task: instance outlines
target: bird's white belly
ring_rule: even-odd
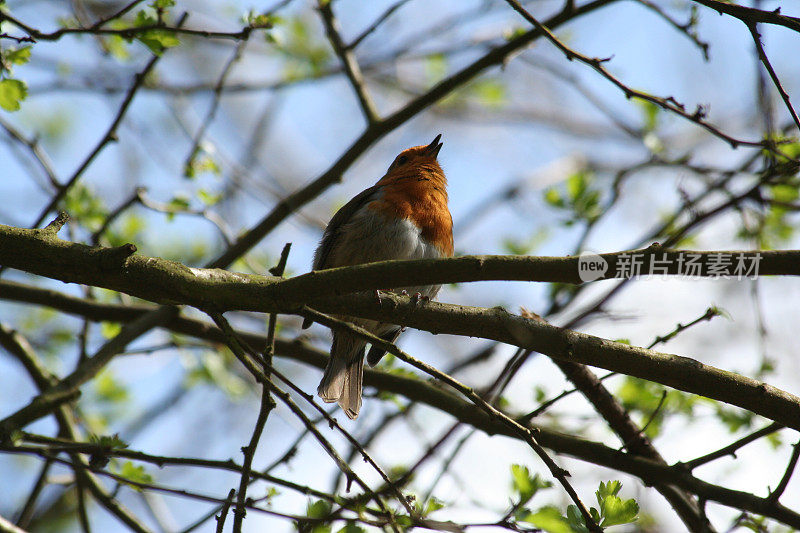
[[[333,254],[331,265],[349,265],[388,260],[437,258],[442,255],[434,245],[423,238],[420,229],[411,221],[407,219],[388,218],[369,209],[361,209],[342,230],[340,240]],[[412,295],[418,292],[432,299],[438,293],[440,286],[430,286],[391,288],[396,291],[405,290]]]

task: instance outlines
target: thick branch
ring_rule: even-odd
[[[68,282],[82,283],[118,291],[151,301],[177,303],[215,312],[238,310],[262,312],[297,313],[304,303],[324,313],[370,318],[432,332],[486,338],[532,350],[559,360],[590,365],[638,377],[735,405],[800,431],[800,398],[762,382],[706,365],[692,359],[631,346],[580,333],[509,313],[501,308],[488,309],[431,302],[422,306],[415,305],[409,298],[387,293],[380,302],[369,294],[341,297],[323,297],[307,294],[276,294],[274,286],[283,282],[273,278],[233,273],[221,270],[193,269],[175,262],[129,254],[130,248],[100,248],[65,242],[42,230],[28,230],[0,226],[0,264]],[[798,266],[785,264],[788,257],[797,257],[797,252],[784,252],[786,256],[771,254],[777,270],[795,273]],[[468,258],[475,265],[480,266],[480,260]]]
[[[800,32],[800,18],[788,16],[780,14],[780,8],[773,11],[767,11],[739,5],[719,0],[692,0],[695,2],[718,11],[721,14],[725,14],[736,18],[747,24],[764,23],[782,26],[795,31]]]
[[[537,439],[544,446],[557,452],[639,477],[646,484],[669,484],[694,493],[701,498],[773,518],[800,528],[800,515],[780,505],[744,492],[732,490],[705,482],[691,475],[691,471],[680,464],[671,467],[590,441],[541,427],[529,426],[537,431]],[[473,404],[434,384],[417,379],[366,368],[364,376],[366,385],[375,387],[383,391],[400,394],[413,401],[426,404],[490,435],[500,434],[515,438],[520,438],[507,426],[476,408]],[[53,291],[25,287],[0,281],[2,295],[13,294],[16,301],[32,301],[95,320],[131,321],[152,310],[150,306],[129,307],[118,304],[105,304],[63,295]],[[321,369],[325,367],[327,354],[301,343],[279,339],[276,342],[276,355],[291,358]],[[220,330],[201,320],[178,317],[165,324],[172,331],[218,342],[224,342],[225,336]],[[240,467],[229,461],[219,462],[200,460],[157,458],[155,464],[196,464],[240,471]],[[267,344],[267,335],[238,332],[240,336],[256,349],[262,350]],[[149,461],[151,456],[126,450],[113,450],[108,453],[132,459]],[[273,478],[263,478],[281,484]]]
[[[303,302],[321,297],[382,288],[479,281],[521,281],[582,283],[579,270],[584,259],[578,256],[558,257],[512,256],[465,256],[453,258],[406,261],[387,261],[313,272],[287,279],[234,273],[216,269],[196,269],[163,259],[134,255],[135,246],[127,245],[116,248],[93,247],[61,240],[40,231],[0,225],[0,265],[68,282],[98,286],[131,294],[150,301],[182,303],[202,307],[204,301],[210,304],[220,295],[226,303],[219,303],[222,310],[235,308],[232,292],[236,286],[246,296],[249,291],[256,291],[243,301],[264,300],[260,310],[281,310],[290,301]],[[598,280],[615,278],[619,273],[627,277],[637,272],[630,263],[639,263],[639,274],[645,275],[651,270],[658,275],[684,275],[691,273],[710,278],[718,277],[717,267],[728,261],[726,271],[735,277],[737,262],[752,270],[739,272],[740,277],[755,275],[800,275],[800,250],[766,251],[691,251],[662,249],[652,245],[648,249],[600,254],[599,258],[608,265],[605,273],[596,275]],[[187,291],[179,281],[204,287],[201,292]],[[230,294],[213,294],[220,289]]]

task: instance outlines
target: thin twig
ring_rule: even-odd
[[[141,187],[137,187],[131,195],[123,202],[106,216],[101,226],[97,230],[92,233],[91,242],[96,245],[100,243],[100,240],[103,234],[107,231],[111,224],[129,208],[134,205],[140,202],[141,195],[145,192],[145,188]]]
[[[57,178],[50,158],[42,148],[37,137],[28,138],[22,133],[0,117],[0,125],[6,132],[11,137],[21,144],[24,145],[31,155],[41,168],[51,186],[55,189],[62,187]]]
[[[701,49],[704,58],[707,62],[709,59],[709,44],[699,38],[696,30],[693,30],[694,22],[691,18],[687,23],[681,23],[673,18],[660,6],[649,0],[634,0],[637,2],[656,13],[668,23],[681,33],[691,40],[697,47]]]
[[[254,377],[265,386],[269,387],[272,393],[281,400],[304,425],[320,444],[325,451],[338,467],[346,472],[348,483],[348,489],[351,482],[355,481],[364,491],[368,493],[378,506],[382,510],[388,513],[388,509],[383,501],[349,466],[341,457],[333,446],[320,432],[292,399],[289,394],[276,386],[246,352],[241,344],[237,342],[229,342],[228,346],[237,358]],[[215,313],[208,314],[222,331],[225,332],[228,339],[235,339],[235,333],[228,322],[222,315]],[[399,533],[398,526],[393,523],[393,529]]]
[[[261,393],[261,401],[258,415],[254,430],[249,444],[242,449],[244,456],[242,473],[237,494],[233,528],[234,533],[241,533],[246,510],[245,506],[247,489],[250,483],[250,475],[257,446],[269,415],[276,405],[266,384],[262,384]],[[274,337],[277,315],[273,313],[269,316],[268,341],[262,363],[265,375],[270,379],[272,362],[272,355],[274,351]],[[278,264],[271,273],[276,276],[282,276],[292,243],[287,243],[284,247]],[[232,329],[228,332],[232,337],[229,342],[237,342],[243,350],[254,354],[253,350],[242,341]]]
[[[379,117],[377,109],[367,90],[366,83],[355,55],[354,51],[346,46],[340,34],[338,22],[333,13],[331,2],[327,0],[318,0],[318,9],[322,18],[329,40],[335,52],[341,61],[351,85],[358,98],[362,111],[368,124],[378,123]]]
[[[233,488],[231,488],[227,497],[225,501],[222,505],[219,516],[215,517],[217,524],[216,529],[216,533],[223,533],[225,521],[231,505],[236,494],[236,490]],[[244,510],[242,507],[242,513]]]
[[[209,263],[210,268],[224,268],[246,253],[266,235],[295,212],[315,199],[329,187],[340,180],[343,173],[373,144],[383,137],[456,89],[473,79],[489,67],[501,64],[511,55],[540,37],[540,31],[532,30],[503,45],[492,49],[477,60],[440,82],[424,94],[407,103],[404,107],[377,123],[367,127],[364,131],[342,154],[328,169],[310,183],[282,200],[259,222],[240,237],[237,241],[218,257]],[[555,28],[581,15],[591,12],[614,2],[616,0],[595,0],[577,8],[569,14],[559,14],[546,21],[549,27]]]
[[[184,163],[184,176],[190,176],[194,163],[198,155],[201,151],[201,144],[208,128],[216,115],[223,93],[225,87],[225,83],[234,66],[240,59],[248,41],[246,38],[236,44],[234,52],[230,58],[226,63],[214,87],[211,105],[203,121],[197,131],[194,137],[187,157]]]
[[[473,389],[462,384],[450,376],[400,350],[392,343],[385,341],[361,328],[318,312],[304,306],[302,315],[333,329],[348,331],[387,351],[407,363],[417,368],[447,384],[462,394],[483,411],[494,417],[519,434],[523,441],[527,443],[542,460],[555,478],[559,481],[584,518],[587,528],[591,531],[601,532],[602,530],[594,520],[567,479],[569,473],[557,465],[537,441],[532,430],[523,426],[495,408],[482,399]]]
[[[85,498],[85,490],[82,482],[82,478],[76,477],[74,490],[76,491],[77,497],[77,507],[78,521],[83,532],[84,533],[90,533],[91,531]]]
[[[144,83],[148,76],[162,56],[154,54],[148,62],[143,70],[137,73],[112,123],[98,143],[67,181],[60,185],[56,193],[47,205],[41,212],[32,227],[38,227],[50,213],[56,207],[103,149],[110,143],[116,140],[116,132],[135,96]],[[178,26],[182,25],[188,17],[185,13],[178,21]]]
[[[679,463],[681,467],[685,468],[691,471],[703,465],[723,457],[730,455],[736,457],[736,451],[746,445],[767,435],[771,434],[786,427],[778,423],[771,423],[763,428],[753,432],[746,436],[720,449],[705,455],[689,461]]]
[[[64,27],[50,33],[42,32],[24,23],[5,12],[1,12],[0,18],[13,24],[25,32],[35,41],[56,41],[65,35],[73,34],[78,35],[113,35],[128,39],[132,39],[150,31],[156,30],[176,34],[189,35],[212,39],[225,39],[238,40],[247,39],[256,28],[247,26],[236,32],[223,32],[182,28],[183,16],[174,27],[163,24],[154,24],[124,28],[106,28],[93,26],[85,28]]]
[[[671,96],[665,98],[652,95],[629,87],[613,75],[602,65],[611,58],[602,59],[588,57],[570,48],[557,38],[548,27],[541,23],[526,10],[521,5],[517,0],[505,0],[508,4],[547,38],[552,44],[562,51],[568,60],[577,60],[593,69],[622,91],[627,99],[636,98],[647,101],[684,118],[698,125],[719,138],[725,141],[733,148],[741,146],[759,147],[786,157],[771,140],[757,141],[750,141],[736,138],[725,133],[705,120],[707,112],[702,105],[698,105],[693,113],[687,112],[684,105]]]
[[[764,23],[778,25],[785,27],[796,32],[800,32],[800,18],[783,15],[780,12],[780,8],[770,11],[756,9],[736,4],[730,3],[724,0],[692,0],[695,2],[716,10],[721,14],[725,14],[737,18],[746,24],[757,23]]]
[[[396,483],[392,481],[389,477],[358,441],[340,425],[336,419],[332,417],[321,407],[314,401],[312,396],[305,393],[283,374],[273,369],[274,375],[299,394],[327,420],[330,426],[339,430],[356,450],[360,453],[363,458],[379,475],[391,490],[399,503],[404,506],[411,517],[416,520],[420,520],[418,514],[414,508],[410,505],[408,500],[399,490]]]
[[[399,0],[390,6],[369,26],[360,34],[348,44],[345,47],[346,50],[353,50],[366,38],[371,34],[382,24],[396,11],[411,0]]]
[[[30,521],[33,516],[38,498],[47,482],[47,477],[53,462],[48,460],[42,466],[38,477],[16,520],[16,525],[24,529],[28,527]]]
[[[759,58],[767,70],[773,82],[785,104],[796,126],[800,129],[800,119],[791,104],[789,96],[783,87],[765,52],[761,39],[761,35],[758,31],[755,23],[748,23],[747,26],[755,43]]]
[[[800,457],[800,441],[793,445],[793,450],[790,459],[783,476],[777,487],[769,495],[767,499],[772,502],[777,502],[787,487]]]
[[[130,11],[144,0],[131,0],[128,4],[123,6],[117,11],[105,17],[99,19],[89,28],[93,29],[97,29],[109,22],[119,18],[123,16]]]

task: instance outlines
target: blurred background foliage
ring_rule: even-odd
[[[286,275],[306,272],[325,223],[349,198],[378,179],[398,151],[444,134],[441,161],[448,177],[457,253],[562,255],[643,247],[655,241],[674,247],[715,250],[797,248],[800,177],[789,163],[800,155],[799,133],[756,53],[746,25],[689,0],[609,1],[554,31],[560,42],[591,57],[611,58],[603,65],[629,88],[676,101],[728,136],[774,147],[732,146],[713,133],[650,102],[633,98],[541,38],[461,84],[386,135],[378,134],[337,182],[300,208],[230,268],[262,274],[275,265],[284,243],[293,242]],[[310,1],[168,0],[138,2],[114,19],[126,3],[100,1],[7,0],[0,10],[15,19],[0,23],[0,223],[28,228],[66,180],[80,174],[57,205],[71,216],[62,238],[111,247],[133,241],[141,253],[200,267],[217,256],[282,200],[324,173],[368,127],[335,48],[329,42],[318,5]],[[499,282],[445,286],[439,300],[467,305],[530,309],[552,322],[607,338],[690,356],[797,393],[800,384],[795,342],[800,285],[796,279],[712,280],[652,278],[616,286],[610,281],[580,286]],[[166,456],[240,460],[258,411],[260,390],[226,347],[160,330],[142,337],[88,384],[73,411],[84,439],[113,439],[105,445]],[[523,444],[457,427],[427,454],[452,419],[397,395],[368,390],[361,418],[347,426],[386,470],[399,477],[417,462],[408,489],[423,516],[508,529],[581,530],[566,497]],[[331,1],[344,41],[355,56],[380,117],[388,116],[486,54],[530,30],[504,1]],[[603,381],[670,463],[692,459],[769,424],[752,413],[636,378],[615,375]],[[167,467],[115,458],[105,468],[120,477],[103,481],[111,493],[154,531],[211,531],[219,504],[141,487],[132,482],[196,491],[223,501],[239,474],[216,469]],[[96,532],[123,528],[99,503],[83,497],[69,467],[25,455],[0,454],[0,515],[17,520],[41,474],[47,479],[23,523],[32,531],[81,531],[80,508]],[[62,376],[120,331],[119,322],[92,323],[44,307],[1,301],[0,321],[24,335],[51,373]],[[661,498],[636,478],[560,457],[579,492],[607,526],[633,521],[627,530],[678,531],[684,527]],[[290,482],[346,497],[339,471],[290,412],[280,405],[270,418],[253,463]],[[352,516],[331,521],[332,502],[258,480],[248,494],[269,513],[248,512],[245,531],[363,531],[371,527]],[[409,331],[400,340],[404,349],[480,390],[489,386],[514,354],[513,346]],[[713,483],[763,496],[779,482],[796,437],[783,430],[698,470]],[[507,385],[497,403],[513,415],[530,412],[572,386],[548,359],[533,356]],[[580,394],[570,394],[537,414],[533,422],[619,448],[622,444]],[[760,25],[766,51],[788,94],[800,94],[799,34],[786,28]],[[0,359],[0,402],[5,416],[27,403],[36,390],[19,364],[4,355]],[[72,286],[8,270],[1,277],[106,303],[132,305],[131,297],[101,289]],[[718,529],[783,530],[769,520],[710,503],[705,512]],[[322,326],[303,333],[296,317],[280,316],[276,336],[328,350],[329,334]],[[319,370],[279,357],[277,367],[307,393],[315,390]],[[84,170],[79,170],[115,119],[133,86],[135,95],[120,124]],[[539,0],[522,3],[540,21],[562,11],[563,1]],[[239,312],[231,317],[237,328],[264,332],[266,317]],[[730,2],[799,16],[790,1]],[[352,467],[378,487],[380,479],[352,452]],[[56,435],[55,421],[46,419],[26,428],[34,434]],[[404,375],[418,375],[389,356],[380,368]],[[793,480],[781,501],[800,502],[800,482]],[[350,447],[338,434],[327,433],[345,458]],[[137,86],[137,77],[155,56],[159,60]]]

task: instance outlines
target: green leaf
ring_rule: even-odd
[[[630,523],[636,521],[639,511],[639,504],[633,499],[623,500],[618,497],[607,497],[603,504],[603,513],[605,516],[601,524],[604,527]]]
[[[425,507],[422,514],[426,516],[438,510],[442,509],[445,505],[442,501],[432,496],[426,503]]]
[[[544,196],[544,200],[550,205],[557,207],[563,207],[565,204],[560,192],[555,188],[551,187],[545,191]]]
[[[751,428],[756,420],[755,416],[752,412],[736,408],[724,408],[721,404],[717,404],[716,416],[722,423],[726,425],[731,433],[735,433],[744,428],[747,429]]]
[[[184,361],[190,369],[187,375],[187,384],[190,386],[196,383],[205,383],[216,386],[232,398],[238,397],[248,392],[248,385],[241,377],[228,366],[231,356],[229,351],[222,351],[223,357],[217,352],[208,352],[203,354],[196,359],[192,358]]]
[[[207,206],[212,206],[218,203],[222,198],[222,193],[212,193],[207,191],[203,189],[199,189],[197,194],[199,199]]]
[[[121,331],[122,327],[120,323],[112,322],[107,322],[103,321],[105,322],[101,322],[101,333],[105,339],[109,339],[114,337],[118,335]]]
[[[774,200],[782,202],[792,202],[797,199],[800,193],[796,184],[790,184],[782,183],[780,184],[772,185],[769,189],[772,197]]]
[[[105,447],[116,449],[123,449],[128,448],[129,444],[120,439],[118,434],[116,433],[110,436],[104,435],[99,436],[94,434],[89,434],[89,441],[100,446]]]
[[[481,79],[472,84],[471,88],[485,106],[492,108],[500,108],[506,101],[506,88],[500,81],[493,79]]]
[[[0,108],[9,111],[17,111],[21,107],[20,102],[27,97],[27,86],[25,82],[17,79],[2,79],[0,82]]]
[[[119,61],[127,61],[131,56],[128,46],[129,41],[117,35],[112,35],[101,41],[104,51],[108,53],[113,57]]]
[[[512,487],[518,493],[520,498],[519,505],[522,505],[529,501],[540,489],[548,488],[552,486],[551,482],[542,480],[538,474],[531,476],[528,467],[517,464],[511,465],[512,481]]]
[[[147,227],[144,218],[134,213],[130,213],[124,217],[122,221],[112,226],[112,228],[106,231],[105,235],[110,246],[120,246],[128,242],[140,240],[142,231]]]
[[[411,518],[408,515],[402,514],[396,516],[396,523],[404,529],[401,530],[405,531],[412,526],[413,522]]]
[[[736,522],[741,527],[746,528],[756,533],[762,533],[769,530],[767,526],[767,519],[762,516],[756,516],[745,514]]]
[[[646,100],[636,99],[635,101],[641,109],[644,120],[644,129],[646,133],[652,132],[658,127],[658,116],[661,109],[658,105]]]
[[[519,37],[525,34],[529,31],[529,27],[518,26],[508,30],[504,31],[503,36],[506,40],[510,41]]]
[[[581,220],[590,221],[596,220],[601,214],[600,204],[601,190],[590,187],[594,180],[594,174],[588,170],[580,170],[567,177],[564,185],[565,195],[555,187],[548,188],[544,194],[544,199],[548,204],[559,208],[571,210],[573,214],[572,218],[563,223],[569,226]]]
[[[159,55],[165,50],[172,47],[178,46],[180,43],[179,39],[172,33],[160,30],[151,30],[139,36],[139,41],[146,45],[154,54]]]
[[[323,500],[318,500],[314,502],[309,502],[307,505],[306,515],[310,518],[314,518],[319,519],[324,518],[329,516],[332,508],[330,502]]]
[[[217,163],[204,149],[198,148],[186,164],[184,168],[184,177],[189,178],[194,178],[198,175],[203,173],[208,172],[218,176],[222,171]]]
[[[188,197],[182,194],[178,194],[169,201],[168,205],[170,210],[177,212],[182,212],[188,210],[190,206],[190,202]]]
[[[18,48],[14,48],[8,49],[3,52],[3,58],[9,63],[15,65],[22,65],[28,62],[31,56],[32,46],[29,45]]]
[[[142,33],[137,36],[137,39],[150,49],[155,55],[160,55],[167,49],[179,45],[180,41],[173,32],[158,29],[154,29]],[[133,25],[140,27],[158,25],[159,21],[153,16],[143,10],[138,13]]]
[[[149,6],[157,10],[162,10],[167,9],[175,5],[175,0],[154,0]]]
[[[306,17],[292,17],[281,27],[282,31],[280,35],[275,35],[276,39],[285,40],[285,44],[279,49],[288,59],[284,76],[287,80],[300,79],[310,76],[318,76],[327,64],[331,56],[329,44],[318,37],[317,33],[312,32],[312,27],[316,28],[316,22]]]
[[[64,208],[70,215],[73,220],[77,221],[86,226],[89,230],[94,231],[102,227],[108,215],[108,212],[101,198],[94,193],[91,189],[82,183],[78,183],[69,190],[64,201]]]
[[[572,529],[559,510],[552,506],[546,506],[533,513],[529,513],[528,515],[517,519],[530,524],[548,533],[573,533]]]
[[[602,518],[600,525],[604,527],[629,523],[635,521],[639,512],[639,507],[637,502],[633,499],[623,500],[617,496],[622,487],[622,483],[617,480],[606,483],[600,482],[599,487],[595,494],[600,507],[600,515]]]
[[[583,516],[577,506],[573,505],[569,505],[567,509],[567,522],[572,530],[579,533],[588,533],[588,529],[586,526]]]
[[[128,390],[115,378],[113,373],[109,370],[103,370],[100,374],[94,381],[95,390],[100,400],[110,403],[120,403],[125,401],[129,398]]]
[[[588,180],[587,175],[584,171],[579,171],[569,176],[566,181],[566,189],[570,199],[574,202],[583,195],[587,188]]]
[[[130,461],[126,461],[118,473],[119,476],[135,483],[151,484],[153,480],[152,476],[146,472],[143,466],[139,465],[135,465]],[[131,487],[138,491],[142,491],[142,488],[136,485],[130,484]]]
[[[612,481],[607,482],[609,483],[600,482],[598,490],[596,491],[596,495],[598,503],[602,503],[602,499],[609,496],[616,496],[621,488],[623,484],[617,480]]]
[[[780,146],[781,151],[791,158],[796,159],[800,156],[800,142],[796,138],[792,138],[789,142]]]
[[[625,407],[630,411],[639,411],[642,415],[642,423],[650,421],[645,434],[652,438],[658,436],[666,417],[676,412],[683,413],[689,417],[693,416],[694,408],[700,400],[695,396],[691,396],[679,391],[669,390],[660,408],[659,407],[665,389],[662,385],[642,379],[626,376],[616,393]]]
[[[511,254],[516,255],[527,255],[531,249],[527,245],[527,243],[523,243],[509,238],[503,240],[503,246],[506,251]]]
[[[251,9],[251,10],[242,17],[242,21],[250,27],[260,29],[268,29],[273,27],[277,24],[283,22],[281,18],[275,15],[258,13]]]
[[[429,83],[437,83],[447,75],[448,65],[446,57],[442,54],[430,54],[425,61],[425,70]]]

